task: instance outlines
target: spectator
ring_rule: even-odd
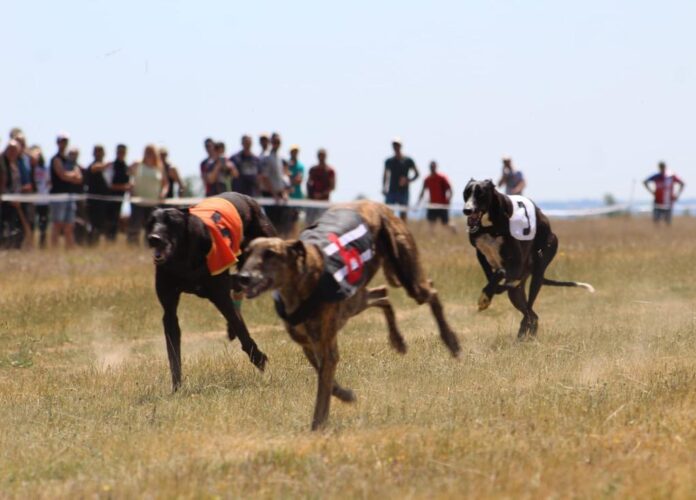
[[[101,145],[95,145],[93,151],[93,160],[85,171],[85,182],[88,195],[103,196],[108,196],[110,192],[106,169],[107,165],[104,160],[105,156],[105,148]],[[86,203],[87,209],[87,215],[91,228],[89,232],[89,244],[97,244],[101,236],[107,234],[109,225],[109,208],[112,202],[102,199],[88,198]]]
[[[384,169],[383,180],[383,192],[386,204],[408,206],[409,202],[409,184],[414,181],[419,177],[419,172],[414,161],[409,157],[402,155],[402,144],[400,138],[395,138],[392,142],[394,156],[386,160]],[[400,210],[399,215],[405,222],[407,219],[407,210]],[[412,170],[414,175],[410,176]]]
[[[302,185],[305,167],[298,159],[299,150],[299,146],[293,145],[290,149],[290,159],[288,163],[288,171],[290,183],[290,190],[289,197],[295,199],[300,199],[304,198],[302,190]]]
[[[202,180],[204,185],[206,189],[206,196],[210,196],[216,193],[209,193],[208,188],[209,184],[207,180],[208,174],[211,171],[216,159],[215,150],[215,143],[212,138],[206,138],[204,142],[204,146],[207,153],[207,157],[201,161],[200,166],[200,171]]]
[[[21,187],[20,188],[20,193],[32,193],[31,166],[31,161],[26,143],[26,138],[21,129],[13,129],[14,135],[13,137],[17,142],[20,147],[18,161]],[[31,238],[32,234],[31,229],[32,225],[29,221],[33,221],[34,215],[34,205],[30,203],[20,203],[20,208],[23,216],[22,221],[29,225],[24,229],[28,229],[25,236],[26,243],[31,246],[33,242]]]
[[[445,205],[449,206],[451,200],[452,192],[451,186],[447,177],[437,171],[438,167],[436,161],[431,161],[429,166],[430,168],[430,175],[424,180],[422,189],[419,196],[419,201],[422,201],[427,188],[429,195],[429,202],[432,204]],[[453,232],[456,232],[456,228],[449,223],[449,208],[443,207],[437,208],[428,208],[426,214],[431,230],[433,230],[438,219]]]
[[[270,139],[268,134],[266,133],[262,133],[259,137],[259,144],[261,148],[261,151],[259,156],[260,158],[265,156],[268,154],[268,150],[270,145]]]
[[[20,203],[16,201],[3,201],[0,210],[0,239],[3,248],[19,249],[30,233],[29,225],[24,213],[21,208]],[[20,170],[20,155],[21,147],[16,139],[10,139],[0,159],[0,184],[2,188],[2,193],[13,194],[20,194],[23,188]]]
[[[76,245],[83,245],[89,243],[90,229],[88,219],[87,203],[84,198],[81,196],[75,202],[76,206],[74,227],[73,228],[73,238]],[[82,181],[80,184],[73,187],[75,195],[84,195],[86,187],[84,181],[86,178],[86,169],[81,166],[78,161],[80,152],[78,148],[72,148],[68,149],[68,168],[81,171]]]
[[[237,175],[236,169],[232,163],[225,156],[225,144],[221,142],[214,143],[211,161],[206,164],[207,170],[203,177],[206,189],[206,196],[213,196],[230,190],[231,178]]]
[[[668,225],[671,225],[673,203],[677,200],[683,191],[685,184],[677,175],[667,169],[665,162],[659,162],[658,166],[659,172],[651,176],[644,181],[645,188],[654,196],[653,215],[653,220],[657,225],[661,219]],[[674,185],[679,184],[679,190],[675,195],[674,191]],[[649,186],[652,183],[654,187]]]
[[[498,187],[505,186],[505,194],[510,195],[522,195],[523,191],[526,186],[526,182],[522,172],[513,167],[511,158],[507,157],[503,157],[502,162],[503,162],[502,175],[498,183]]]
[[[18,166],[19,166],[20,182],[21,183],[20,192],[29,193],[32,191],[31,180],[31,160],[26,145],[26,139],[23,133],[19,132],[15,134],[14,139],[17,143],[19,147]]]
[[[280,234],[286,234],[289,229],[285,223],[285,207],[279,205],[287,201],[287,190],[285,182],[283,178],[284,174],[284,165],[280,156],[281,136],[277,133],[273,133],[271,137],[271,149],[269,154],[262,157],[262,161],[260,165],[260,184],[264,190],[261,194],[265,197],[272,197],[275,201],[275,205],[265,207],[266,214],[274,225]]]
[[[67,134],[62,133],[57,136],[58,151],[53,157],[50,164],[51,172],[51,193],[67,195],[79,192],[82,187],[82,172],[77,166],[76,161],[72,161],[68,158],[67,153],[69,138]],[[52,246],[57,247],[59,242],[60,234],[64,236],[66,250],[74,247],[74,228],[76,213],[76,201],[72,199],[50,202],[50,212],[53,225],[51,235]]]
[[[34,192],[39,195],[48,195],[50,191],[50,172],[45,162],[41,149],[37,144],[29,148],[29,152],[31,168],[31,175]],[[46,246],[46,237],[48,225],[49,208],[48,201],[39,201],[34,203],[35,211],[35,222],[39,230],[39,248],[44,249]],[[32,221],[32,229],[34,226],[34,221]]]
[[[239,173],[239,176],[233,180],[232,186],[232,190],[249,196],[256,197],[259,193],[258,185],[259,165],[259,158],[254,155],[251,150],[252,144],[252,138],[248,135],[243,135],[241,141],[242,149],[230,159]]]
[[[129,176],[129,169],[126,161],[127,157],[127,146],[123,144],[119,144],[116,148],[116,157],[114,161],[107,164],[105,169],[104,176],[109,188],[109,195],[113,197],[123,197],[126,192],[129,192],[132,187]],[[106,207],[105,236],[108,241],[115,241],[118,231],[121,214],[122,205],[122,201],[109,201]]]
[[[308,175],[307,186],[307,198],[313,200],[317,200],[328,201],[331,193],[335,188],[335,172],[333,168],[326,163],[327,154],[324,148],[318,150],[317,156],[318,160],[318,164],[310,168]],[[307,225],[313,224],[321,215],[326,210],[323,208],[311,208],[306,211],[306,219]]]
[[[166,198],[174,198],[175,186],[176,184],[178,197],[184,197],[184,185],[179,175],[178,170],[175,166],[171,165],[168,159],[168,150],[164,147],[160,147],[159,152],[160,158],[166,175],[169,182],[169,187]]]
[[[131,165],[130,170],[132,186],[132,194],[136,199],[131,204],[131,213],[128,225],[127,241],[131,244],[138,244],[141,232],[144,228],[150,214],[159,203],[164,200],[169,189],[169,183],[155,145],[146,145],[142,160]]]
[[[287,184],[289,193],[289,198],[294,199],[303,199],[304,195],[302,190],[302,186],[304,175],[304,165],[298,159],[299,151],[299,146],[293,144],[290,148],[290,158],[286,165]],[[289,234],[295,234],[300,211],[297,207],[287,207],[285,211],[289,228]]]

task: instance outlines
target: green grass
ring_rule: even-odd
[[[327,431],[308,432],[316,387],[315,373],[277,320],[268,296],[244,304],[244,313],[253,336],[271,359],[266,374],[258,373],[235,343],[226,341],[224,321],[209,303],[189,296],[182,300],[180,315],[183,331],[184,387],[172,395],[149,254],[117,246],[95,250],[2,255],[0,301],[0,497],[308,497],[690,497],[696,489],[696,290],[693,278],[695,220],[679,218],[672,229],[655,231],[646,220],[611,219],[553,223],[561,242],[560,253],[548,272],[549,277],[590,281],[599,291],[543,288],[537,305],[541,325],[537,341],[521,343],[514,340],[520,317],[504,296],[496,297],[490,309],[477,314],[475,304],[484,281],[465,234],[430,236],[425,226],[414,225],[425,266],[441,294],[450,321],[460,335],[464,355],[454,362],[440,342],[427,307],[417,307],[399,290],[391,294],[410,351],[402,357],[389,348],[385,323],[378,310],[354,318],[340,335],[339,381],[355,390],[359,402],[349,406],[334,399]]]

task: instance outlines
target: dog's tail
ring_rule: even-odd
[[[587,290],[591,293],[595,293],[595,288],[591,284],[582,282],[568,281],[557,281],[546,278],[543,278],[542,284],[547,286],[570,287],[578,287],[583,288]]]
[[[385,276],[391,286],[403,286],[409,294],[414,298],[419,295],[416,284],[422,275],[417,248],[412,236],[401,219],[385,211],[381,216],[381,226],[377,237],[385,257]]]

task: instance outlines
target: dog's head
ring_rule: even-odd
[[[478,181],[471,179],[467,184],[463,192],[464,206],[463,212],[467,219],[468,232],[474,233],[480,229],[481,221],[482,216],[488,212],[492,203],[495,192],[495,184],[489,179],[482,181]]]
[[[233,278],[236,285],[245,291],[247,298],[253,298],[268,290],[280,288],[296,279],[305,266],[306,254],[304,243],[298,240],[292,241],[287,241],[274,237],[272,238],[255,238],[247,248],[246,259],[241,269]]]
[[[147,222],[146,228],[147,240],[149,246],[153,251],[153,260],[156,265],[163,265],[172,259],[179,247],[186,238],[189,215],[187,211],[183,211],[175,208],[159,208],[152,212]]]

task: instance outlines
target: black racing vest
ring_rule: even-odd
[[[319,281],[319,296],[322,301],[335,302],[351,297],[367,281],[363,265],[374,257],[373,241],[367,224],[355,210],[337,208],[327,211],[317,220],[315,224],[305,229],[298,238],[306,244],[313,244],[321,250],[324,258],[324,271]]]

